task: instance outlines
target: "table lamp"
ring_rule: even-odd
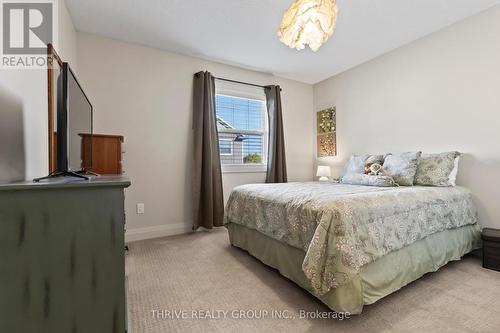
[[[331,170],[330,166],[318,166],[317,171],[317,177],[321,177],[319,179],[319,181],[329,181],[329,177],[331,176]]]

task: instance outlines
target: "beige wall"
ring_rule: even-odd
[[[500,185],[500,130],[500,6],[473,17],[360,66],[329,79],[314,86],[315,111],[327,106],[336,105],[339,148],[339,156],[334,158],[318,159],[316,163],[332,165],[337,176],[340,172],[341,167],[351,153],[377,153],[421,150],[428,153],[455,150],[465,153],[461,161],[458,184],[466,186],[473,191],[483,225],[500,227]]]
[[[188,231],[192,225],[191,219],[191,177],[192,141],[191,122],[193,74],[201,70],[208,70],[218,76],[261,84],[279,83],[283,89],[283,102],[288,168],[291,180],[312,180],[311,171],[313,160],[313,147],[312,86],[275,77],[269,74],[251,71],[118,41],[86,33],[78,33],[78,63],[81,82],[95,108],[95,133],[121,134],[125,136],[124,169],[132,181],[132,186],[126,193],[127,235],[128,240],[149,237],[156,237]],[[245,183],[263,182],[265,175],[261,173],[224,174],[224,189],[227,194],[234,186]],[[135,211],[135,203],[145,203],[145,214],[137,215]]]
[[[24,180],[26,165],[25,161],[23,121],[23,107],[21,98],[11,93],[4,88],[0,86],[0,184]]]
[[[23,155],[24,162],[16,165],[25,165],[25,170],[14,176],[15,172],[6,170],[15,166],[6,166],[3,172],[5,177],[1,177],[3,182],[19,180],[20,177],[30,179],[39,176],[45,175],[48,169],[47,126],[47,96],[46,71],[29,69],[24,70],[0,69],[0,89],[4,96],[8,95],[10,100],[18,100],[22,108],[12,112],[17,113],[16,118],[21,120],[22,124],[16,128],[17,133],[11,133],[17,137],[24,137],[20,144],[25,146],[21,152]],[[2,118],[12,111],[6,109],[12,104],[0,102],[0,113]],[[0,144],[0,151],[4,152],[3,146],[11,144],[7,141],[2,141]],[[2,155],[1,159],[9,158]]]
[[[72,20],[71,16],[68,10],[64,1],[60,0],[58,1],[59,7],[59,13],[58,42],[55,46],[56,50],[63,61],[68,62],[76,74],[78,74],[77,51],[77,36]]]
[[[35,177],[43,176],[48,173],[48,163],[47,110],[48,106],[47,89],[47,74],[46,70],[38,70],[28,69],[24,70],[0,69],[0,89],[11,98],[20,100],[22,107],[21,114],[17,119],[22,119],[23,125],[19,130],[24,139],[24,146],[25,169],[22,173],[26,179],[31,179]],[[71,18],[68,12],[64,1],[60,0],[58,3],[58,24],[59,43],[55,45],[56,49],[64,61],[68,61],[71,65],[76,63],[76,35]],[[2,151],[1,145],[6,143],[0,141],[0,151]],[[8,105],[0,103],[0,107],[5,107]],[[19,178],[17,177],[8,177],[12,180]],[[8,110],[0,110],[2,114]],[[0,176],[0,179],[6,180]]]

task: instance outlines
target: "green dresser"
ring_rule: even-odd
[[[130,185],[129,181],[120,177],[99,177],[89,181],[78,181],[66,179],[59,179],[37,184],[27,182],[0,186],[0,332],[21,333],[121,333],[126,332],[125,313],[124,228],[124,189]]]

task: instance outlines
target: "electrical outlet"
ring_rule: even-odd
[[[137,203],[136,208],[137,215],[138,214],[144,214],[145,210],[145,206],[144,203]]]

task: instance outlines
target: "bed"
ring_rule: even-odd
[[[426,273],[435,271],[450,261],[456,260],[480,246],[480,229],[476,210],[469,191],[459,186],[451,187],[378,187],[340,184],[329,182],[308,182],[302,183],[242,185],[234,189],[226,205],[225,221],[231,244],[244,250],[264,263],[278,270],[282,274],[318,298],[334,311],[361,314],[364,305],[371,304],[410,283]]]

